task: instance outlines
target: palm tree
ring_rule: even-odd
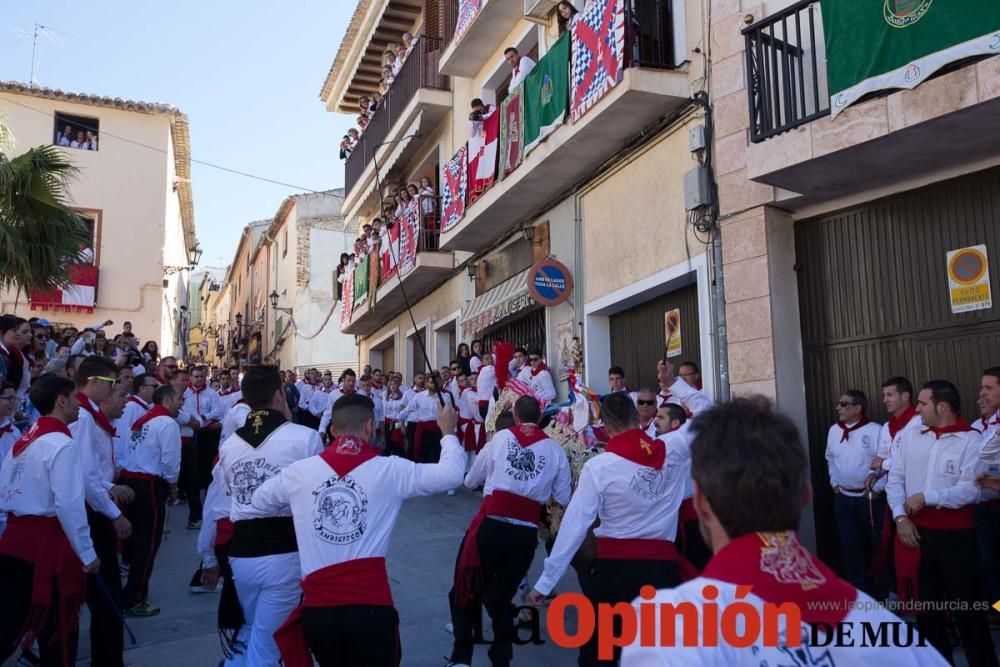
[[[61,151],[53,146],[39,146],[15,157],[5,154],[11,139],[9,131],[0,117],[0,172],[0,289],[16,289],[29,295],[32,290],[58,288],[68,284],[68,266],[80,262],[80,250],[92,242],[77,213],[68,206],[67,185],[78,171]]]

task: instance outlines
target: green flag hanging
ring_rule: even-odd
[[[354,272],[354,295],[354,304],[357,305],[366,301],[368,295],[369,277],[369,255],[364,255],[357,263]]]
[[[569,94],[570,33],[566,31],[551,47],[526,78],[524,84],[524,106],[525,116],[524,129],[525,155],[529,152],[557,128],[563,121],[568,110]]]
[[[851,0],[822,0],[821,5],[825,38],[831,110],[834,117],[846,107],[871,92],[899,88],[912,89],[944,66],[969,57],[1000,53],[1000,3],[996,0],[882,0],[878,2]]]

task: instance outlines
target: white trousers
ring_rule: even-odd
[[[301,572],[298,552],[293,553],[247,558],[231,557],[230,562],[237,591],[245,619],[244,629],[240,633],[240,638],[247,643],[246,650],[225,663],[230,667],[250,666],[255,667],[277,667],[280,663],[280,653],[273,636],[299,603],[301,595]]]

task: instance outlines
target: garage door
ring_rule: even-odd
[[[1000,363],[1000,314],[996,308],[959,314],[951,313],[946,270],[946,252],[962,247],[985,244],[992,260],[991,287],[994,298],[998,296],[1000,245],[1000,170],[992,169],[796,224],[796,246],[810,447],[816,498],[817,528],[821,555],[834,561],[838,550],[832,519],[832,499],[824,457],[826,431],[836,419],[835,402],[843,388],[863,389],[873,405],[872,419],[883,423],[887,418],[880,402],[880,384],[891,375],[905,375],[917,386],[930,379],[945,378],[959,386],[966,420],[977,418],[976,401],[981,370]]]

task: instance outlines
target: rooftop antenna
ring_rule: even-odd
[[[35,22],[32,39],[33,43],[31,69],[29,84],[33,86],[37,84],[35,76],[37,62],[38,46],[39,37],[46,39],[54,43],[58,40],[53,33],[56,33],[70,37],[81,39],[77,36]]]

